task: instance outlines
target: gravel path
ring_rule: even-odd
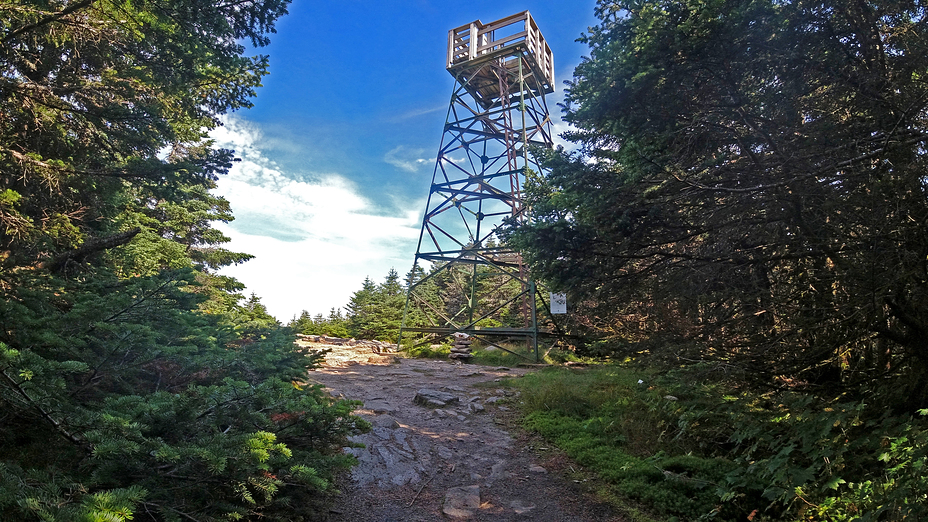
[[[583,492],[583,487],[563,477],[560,471],[571,464],[538,440],[523,433],[514,438],[506,429],[512,420],[511,403],[518,400],[518,392],[493,385],[504,377],[520,376],[531,370],[520,368],[487,367],[440,360],[409,359],[371,353],[370,347],[324,346],[332,349],[324,366],[310,374],[310,379],[326,386],[333,395],[365,402],[357,413],[372,422],[373,431],[355,439],[366,447],[349,449],[360,461],[343,484],[338,506],[329,514],[329,522],[469,520],[484,521],[621,521],[608,507],[598,503]],[[428,392],[436,392],[429,403],[420,397]]]

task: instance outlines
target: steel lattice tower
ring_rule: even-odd
[[[401,336],[412,332],[421,338],[419,345],[463,331],[480,339],[507,337],[527,341],[536,354],[540,329],[537,304],[544,302],[517,252],[499,243],[495,233],[505,219],[527,219],[521,192],[527,177],[541,172],[541,167],[530,153],[531,146],[552,147],[551,123],[545,95],[554,92],[553,55],[528,11],[486,24],[476,21],[449,31],[447,69],[455,81],[433,176],[412,274],[425,265],[433,267],[428,276],[410,283]],[[436,300],[436,293],[444,292],[446,297],[457,291],[459,299]]]

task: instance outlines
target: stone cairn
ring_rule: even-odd
[[[449,358],[467,360],[473,357],[470,346],[473,343],[468,334],[461,332],[457,332],[453,334],[454,339],[454,343],[450,349]]]

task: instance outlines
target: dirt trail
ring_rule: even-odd
[[[333,395],[364,401],[364,408],[356,412],[374,425],[371,432],[355,439],[367,447],[350,450],[360,461],[342,487],[342,496],[327,520],[334,522],[366,522],[458,520],[497,521],[622,521],[607,508],[586,496],[580,486],[563,477],[558,471],[570,464],[535,439],[524,436],[518,441],[505,430],[512,401],[518,400],[518,392],[492,385],[503,377],[523,375],[530,370],[521,368],[487,367],[442,360],[409,359],[371,353],[370,347],[324,346],[332,349],[323,367],[311,373],[310,379],[326,386]],[[448,403],[416,404],[416,397],[423,389],[439,392],[431,401],[446,399]]]

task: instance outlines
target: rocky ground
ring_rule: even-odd
[[[517,391],[494,384],[503,378],[520,376],[531,370],[521,368],[487,367],[444,360],[405,359],[391,353],[375,354],[369,346],[333,346],[304,343],[314,349],[331,347],[324,366],[310,374],[311,380],[325,385],[333,395],[365,402],[357,413],[372,422],[373,431],[355,439],[366,447],[349,449],[360,461],[342,485],[339,501],[329,514],[328,522],[367,522],[456,520],[497,521],[621,521],[609,508],[589,497],[583,484],[563,475],[576,467],[540,440],[515,429],[511,407],[519,399]]]

